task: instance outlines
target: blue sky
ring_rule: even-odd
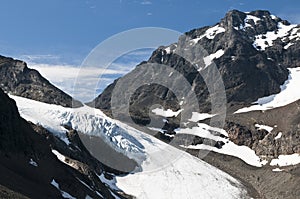
[[[283,1],[275,0],[243,0],[245,1],[229,0],[189,1],[185,0],[101,0],[50,0],[46,1],[34,0],[3,0],[1,3],[1,9],[0,16],[1,20],[0,43],[0,54],[22,58],[29,58],[38,62],[57,62],[69,64],[80,64],[89,51],[102,41],[115,34],[132,28],[145,27],[160,27],[172,29],[180,32],[184,32],[194,28],[213,24],[219,21],[225,14],[228,10],[235,9],[246,11],[261,9],[267,9],[283,18],[287,18],[293,22],[300,22],[300,1],[296,0]]]

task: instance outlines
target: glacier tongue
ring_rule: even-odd
[[[72,109],[52,104],[48,104],[36,101],[21,97],[10,95],[11,98],[15,100],[21,116],[25,119],[34,123],[42,126],[61,139],[67,144],[70,144],[66,135],[67,130],[62,126],[66,125],[82,133],[89,135],[101,137],[103,141],[104,141],[114,149],[119,152],[138,162],[140,162],[145,159],[143,147],[137,139],[127,133],[125,129],[119,127],[114,120],[111,119],[106,116],[99,110],[86,106],[79,108]]]
[[[36,124],[40,124],[59,137],[67,142],[66,131],[62,125],[67,125],[85,134],[97,136],[101,138],[116,150],[135,160],[141,167],[140,172],[136,172],[125,176],[118,176],[116,185],[126,193],[134,196],[138,198],[205,198],[209,199],[222,198],[245,198],[247,193],[241,183],[232,177],[218,169],[191,155],[173,147],[149,135],[135,129],[127,125],[109,118],[100,111],[89,107],[83,107],[74,109],[70,108],[65,108],[60,106],[47,104],[24,98],[10,95],[16,102],[20,113],[22,117]]]

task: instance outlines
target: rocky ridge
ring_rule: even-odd
[[[28,68],[26,63],[22,61],[0,56],[0,88],[4,91],[11,94],[23,97],[47,103],[60,105],[66,107],[78,107],[82,106],[81,102],[75,100],[70,96],[57,88],[51,84],[48,80],[41,76],[39,72],[33,69]]]
[[[259,10],[247,13],[232,10],[217,24],[189,31],[180,37],[177,43],[160,47],[154,51],[148,61],[140,63],[130,74],[138,73],[140,66],[155,63],[169,66],[182,74],[190,84],[197,97],[200,112],[209,112],[211,108],[210,97],[213,93],[209,93],[201,72],[208,70],[213,66],[205,61],[206,57],[211,55],[224,83],[227,103],[227,116],[224,128],[228,131],[229,139],[239,145],[245,145],[255,150],[257,153],[276,158],[278,154],[269,148],[278,146],[269,141],[269,147],[265,147],[267,138],[270,133],[264,130],[259,130],[253,125],[262,122],[257,119],[259,112],[250,126],[249,121],[239,119],[240,115],[233,114],[238,108],[249,105],[259,98],[280,92],[280,87],[288,78],[288,68],[300,66],[300,59],[297,53],[300,48],[300,26],[291,24],[287,21],[273,15],[268,11]],[[146,125],[155,120],[160,121],[160,117],[150,119],[149,114],[151,107],[156,104],[160,104],[165,110],[170,109],[176,111],[180,109],[180,104],[185,104],[184,100],[177,99],[174,93],[167,88],[157,84],[142,86],[136,90],[130,101],[130,115],[134,122],[141,125]],[[110,115],[111,96],[118,79],[104,90],[90,105],[99,108]],[[179,127],[180,115],[176,118],[168,118],[168,122],[164,124],[165,135],[159,132],[155,136],[167,142],[173,139],[166,135],[174,136],[175,132],[173,130]],[[295,142],[284,142],[284,147],[289,148]],[[195,137],[194,144],[201,143],[203,139]],[[282,150],[283,154],[291,154],[291,150]],[[268,118],[269,110],[260,116]],[[144,77],[159,75],[160,74],[145,74]],[[294,132],[292,137],[296,139],[298,130]],[[218,146],[223,143],[212,143]],[[189,52],[184,54],[183,50]],[[176,78],[171,81],[176,82]],[[261,143],[265,143],[263,148]],[[299,152],[297,149],[292,151]],[[126,74],[123,78],[127,78]]]

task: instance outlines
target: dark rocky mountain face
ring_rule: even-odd
[[[131,198],[120,191],[112,190],[97,177],[103,174],[108,180],[113,178],[113,173],[118,172],[107,167],[95,159],[90,154],[81,142],[76,131],[71,130],[68,134],[71,145],[67,146],[65,143],[42,127],[30,124],[20,117],[15,102],[11,99],[0,89],[0,185],[0,196],[6,198],[12,198],[16,197],[21,198],[63,198],[62,193],[68,193],[74,197],[79,198],[84,198],[88,195],[93,198],[116,198],[112,195],[114,194],[121,198]],[[50,151],[54,149],[58,151],[67,158],[66,161],[68,165],[59,161],[55,155]],[[53,185],[58,184],[59,189]]]
[[[97,97],[89,105],[100,109],[110,116],[114,116],[111,110],[111,97],[117,84],[124,79],[132,78],[135,74],[139,74],[138,78],[144,78],[160,76],[161,70],[156,73],[152,71],[141,73],[139,71],[141,66],[155,63],[166,65],[183,75],[190,85],[197,97],[200,112],[211,112],[210,96],[214,94],[209,92],[201,73],[207,73],[212,65],[205,64],[205,58],[210,54],[218,70],[224,83],[227,102],[227,111],[224,128],[228,134],[228,139],[238,145],[244,145],[254,150],[257,155],[268,161],[282,155],[288,155],[300,152],[299,141],[300,134],[299,101],[280,107],[264,111],[254,111],[238,114],[232,114],[241,107],[248,106],[259,98],[280,92],[280,87],[288,78],[289,72],[287,68],[300,67],[300,25],[292,25],[287,21],[272,15],[267,11],[255,11],[247,13],[234,10],[227,13],[221,21],[213,26],[200,28],[189,31],[180,37],[177,43],[160,47],[154,51],[148,61],[141,63],[131,72],[110,85]],[[163,127],[164,133],[156,132],[155,137],[167,142],[173,141],[174,145],[195,145],[204,143],[220,149],[226,143],[202,138],[202,137],[178,134],[177,136],[173,130],[179,127],[180,116],[171,118],[149,116],[153,105],[160,104],[166,109],[179,110],[181,99],[177,99],[175,94],[166,87],[156,84],[146,84],[140,86],[131,97],[130,104],[130,116],[134,122],[142,126],[167,119]],[[300,179],[299,165],[284,167],[284,172],[275,173],[268,164],[262,168],[254,168],[233,157],[211,152],[203,159],[211,164],[250,184],[256,190],[261,194],[258,198],[299,198],[298,188]],[[274,128],[271,132],[257,128],[255,124],[266,124]],[[198,156],[199,150],[189,149],[189,153]],[[189,121],[186,127],[190,128],[197,124]],[[165,77],[169,77],[176,83],[177,79],[166,73]],[[282,139],[276,139],[278,132],[282,132]],[[207,119],[200,122],[209,124],[211,120]],[[162,127],[159,123],[157,127]]]
[[[300,153],[300,134],[299,123],[300,119],[299,112],[300,102],[299,100],[288,105],[265,111],[255,111],[244,113],[228,115],[226,119],[227,121],[225,127],[228,133],[230,140],[239,145],[244,145],[248,146],[254,150],[257,155],[271,159],[277,157],[282,154],[289,154]],[[275,128],[270,132],[263,129],[259,129],[255,127],[255,124],[267,124]],[[275,139],[279,132],[283,132],[281,139]],[[284,116],[284,119],[281,117]]]
[[[55,87],[50,82],[40,75],[38,71],[28,68],[25,62],[6,57],[0,56],[0,88],[6,92],[15,95],[47,103],[60,105],[66,107],[78,107],[83,105],[80,102],[72,99],[72,97]]]
[[[209,93],[203,77],[197,70],[204,72],[209,71],[203,58],[215,54],[221,54],[221,56],[213,56],[213,60],[221,75],[225,88],[227,102],[231,111],[236,110],[236,105],[246,105],[255,101],[261,97],[277,93],[280,91],[280,87],[288,77],[288,67],[294,67],[299,66],[299,55],[300,43],[297,36],[298,30],[298,26],[292,26],[286,21],[272,15],[267,11],[256,11],[248,13],[233,10],[228,13],[219,23],[213,26],[191,30],[180,37],[177,43],[166,47],[160,47],[154,51],[152,55],[147,62],[142,62],[141,65],[152,63],[163,64],[169,66],[182,74],[190,84],[197,97],[200,111],[209,112],[211,107],[210,98],[214,93]],[[132,98],[130,106],[131,112],[131,117],[140,123],[149,123],[149,108],[154,104],[161,104],[165,109],[170,108],[174,110],[179,110],[179,101],[169,89],[160,85],[151,84],[153,85],[144,85],[137,89]],[[119,80],[116,80],[113,84],[109,85],[90,105],[101,109],[110,115],[111,94],[116,84]],[[266,37],[272,32],[276,38],[270,42]],[[188,51],[184,57],[177,55],[184,51]],[[138,65],[131,73],[135,73],[139,67]],[[121,78],[128,78],[126,75]],[[281,31],[286,30],[284,34]],[[150,75],[145,73],[144,76]],[[151,74],[154,76],[159,74]]]
[[[26,133],[22,133],[22,132],[17,130],[23,129],[24,126],[26,126],[26,122],[22,120],[18,112],[15,102],[11,99],[0,89],[0,105],[1,103],[0,110],[1,115],[0,124],[0,133],[1,131],[0,138],[0,150],[3,151],[15,151],[19,152],[24,150],[25,154],[29,149],[30,152],[30,148],[31,144],[26,136]],[[18,133],[18,135],[15,134]]]
[[[155,50],[147,62],[143,62],[131,72],[107,87],[94,101],[89,104],[101,109],[110,115],[111,95],[117,83],[124,78],[131,77],[130,74],[138,73],[139,66],[155,63],[166,65],[174,69],[184,76],[197,96],[200,111],[209,112],[211,107],[210,96],[215,93],[209,93],[201,72],[209,71],[210,67],[202,60],[209,55],[221,52],[221,56],[213,56],[213,60],[221,75],[225,88],[227,103],[227,113],[224,128],[228,133],[229,139],[238,145],[245,145],[254,150],[256,154],[267,159],[277,158],[279,154],[288,154],[299,153],[299,133],[298,102],[282,107],[266,111],[257,111],[240,114],[231,114],[241,106],[246,106],[255,101],[259,98],[280,92],[280,87],[288,78],[288,68],[299,67],[300,63],[299,51],[300,47],[300,25],[292,25],[288,22],[272,15],[267,11],[255,11],[247,13],[234,10],[227,13],[221,21],[213,26],[191,30],[180,37],[177,43],[161,47]],[[160,104],[166,109],[170,108],[175,111],[180,108],[180,101],[171,90],[160,85],[153,84],[140,86],[131,97],[130,106],[130,115],[137,124],[144,125],[154,122],[150,120],[162,120],[162,118],[149,117],[150,108],[155,104]],[[157,132],[156,137],[170,143],[171,137],[164,134],[175,135],[174,129],[179,127],[180,113],[177,118],[169,118],[164,125],[165,134]],[[193,145],[204,143],[203,138],[197,136],[192,138],[176,134],[176,138],[187,140]],[[261,123],[277,126],[273,133],[265,130],[256,128],[255,124]],[[280,140],[275,140],[278,131],[285,132],[285,136]],[[224,143],[213,142],[209,145],[221,148]],[[288,115],[288,121],[282,119],[281,115]],[[145,78],[150,76],[146,72],[142,74]],[[182,51],[189,51],[181,57]],[[152,76],[159,76],[159,73],[153,73]],[[210,119],[202,121],[208,124]],[[171,80],[176,82],[176,78]]]

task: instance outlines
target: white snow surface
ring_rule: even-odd
[[[224,55],[224,51],[225,52],[223,49],[219,49],[218,51],[203,58],[205,64],[205,68],[206,67],[212,64],[213,59],[217,59]]]
[[[255,153],[253,150],[246,146],[239,146],[231,142],[230,142],[226,144],[220,149],[219,149],[215,147],[202,144],[195,145],[183,146],[182,147],[189,149],[196,149],[213,151],[218,153],[232,156],[236,157],[242,160],[246,163],[253,166],[258,167],[263,167],[261,166],[265,165],[265,161],[261,160]]]
[[[217,25],[213,27],[208,29],[205,34],[205,36],[209,39],[214,39],[214,37],[218,34],[225,32],[225,28],[222,27],[218,25]]]
[[[239,27],[234,27],[234,29],[239,30],[244,30],[245,32],[245,28],[253,28],[251,24],[250,25],[250,20],[253,20],[256,25],[258,22],[259,21],[262,19],[255,16],[248,14],[244,20],[244,24],[240,24]]]
[[[225,28],[224,28],[219,25],[215,25],[217,26],[212,27],[208,29],[207,29],[205,33],[199,37],[191,40],[194,43],[198,43],[198,41],[205,37],[208,39],[213,40],[216,35],[222,33],[226,31]]]
[[[275,138],[274,139],[276,140],[281,138],[282,136],[282,132],[279,132]]]
[[[182,110],[179,110],[175,112],[176,111],[173,111],[170,109],[165,110],[161,108],[156,108],[151,111],[157,115],[159,115],[165,117],[177,117]]]
[[[35,167],[38,167],[38,164],[31,158],[29,162],[29,164]]]
[[[277,159],[273,159],[270,164],[272,166],[278,166],[280,167],[293,165],[300,164],[300,154],[296,153],[295,154],[287,155],[279,155]]]
[[[281,89],[280,93],[271,95],[269,96],[263,97],[254,102],[252,106],[239,109],[234,113],[240,113],[258,110],[266,110],[284,106],[296,101],[300,99],[299,84],[300,86],[300,67],[296,67],[298,68],[290,68],[288,69],[290,73],[289,77],[281,87]]]
[[[42,126],[60,138],[68,144],[68,140],[66,136],[66,129],[61,125],[67,125],[78,131],[83,133],[100,137],[113,148],[129,157],[134,157],[136,161],[142,161],[144,158],[143,146],[133,137],[128,134],[125,129],[119,127],[114,120],[112,120],[106,116],[99,110],[91,108],[87,106],[75,109],[62,107],[57,105],[44,103],[16,96],[10,95],[16,102],[21,116],[25,119],[34,123]]]
[[[59,151],[53,150],[52,149],[52,153],[56,155],[56,156],[61,162],[65,162],[65,156],[58,152]]]
[[[255,151],[246,146],[239,146],[230,141],[229,139],[215,135],[211,132],[216,132],[220,133],[225,136],[229,136],[225,130],[214,127],[210,127],[209,125],[202,123],[198,123],[198,127],[188,128],[176,130],[176,134],[188,134],[198,136],[204,138],[213,140],[218,141],[222,141],[225,143],[222,147],[221,149],[207,145],[203,144],[184,146],[183,145],[180,147],[191,149],[199,149],[213,151],[219,153],[228,155],[236,157],[242,160],[248,164],[253,166],[260,167],[265,164],[255,153]]]
[[[270,132],[273,130],[273,127],[267,126],[268,125],[255,124],[255,127],[259,129],[259,130],[263,130],[262,129],[267,131]]]
[[[67,162],[66,160],[66,156],[62,155],[61,153],[56,150],[53,150],[52,148],[52,154],[53,152],[54,156],[55,154],[58,159],[59,160],[63,163],[69,166],[75,168],[73,169],[77,169],[77,165],[71,162]]]
[[[245,24],[243,28],[249,27],[253,27],[252,26],[249,22],[251,20],[253,20],[256,25],[257,23],[257,22],[261,20],[261,19],[255,16],[251,15],[247,15],[244,21],[244,25]]]
[[[283,170],[279,168],[276,168],[274,169],[271,170],[275,172],[279,172],[283,171]]]
[[[260,18],[259,18],[253,15],[247,15],[245,19],[245,20],[248,24],[249,20],[253,20],[255,24],[262,19]]]
[[[166,47],[168,48],[165,48],[167,54],[170,54],[171,52],[171,47]]]
[[[189,121],[194,122],[196,122],[210,118],[214,116],[214,114],[204,113],[192,112],[192,116],[189,120]]]
[[[253,44],[254,47],[259,50],[264,50],[268,47],[273,45],[273,41],[279,38],[283,39],[287,36],[288,36],[290,31],[298,25],[284,25],[283,23],[279,22],[278,25],[278,31],[271,31],[261,35],[257,35]],[[258,48],[259,46],[260,48],[260,49]]]
[[[122,152],[129,157],[137,161],[142,170],[122,177],[116,177],[116,185],[126,193],[141,198],[196,198],[194,199],[203,198],[211,199],[220,198],[242,198],[246,193],[242,185],[237,180],[220,170],[189,154],[173,147],[149,135],[135,129],[118,121],[113,120],[105,116],[101,111],[86,107],[74,109],[66,108],[56,105],[51,105],[20,97],[11,96],[16,102],[21,115],[26,119],[42,125],[50,130],[57,135],[63,137],[65,130],[59,125],[64,124],[70,125],[75,129],[87,134],[98,136],[102,138],[117,150]],[[65,161],[65,157],[59,153],[53,151],[61,161]],[[52,184],[59,189],[59,185],[53,179]],[[111,139],[119,135],[119,139]],[[68,194],[60,190],[64,194]]]
[[[155,150],[156,153],[151,152],[146,161],[142,163],[143,172],[132,174],[121,178],[117,178],[117,186],[126,191],[126,193],[136,196],[138,198],[219,198],[239,198],[241,193],[239,188],[235,187],[230,184],[230,181],[233,180],[233,184],[238,182],[228,176],[208,164],[199,159],[192,156],[182,151],[165,144],[156,142],[155,147],[149,143],[144,147],[148,150]]]

